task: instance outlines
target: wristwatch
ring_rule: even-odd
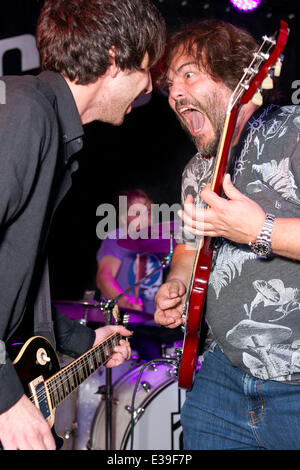
[[[255,242],[249,242],[250,249],[259,256],[264,257],[268,257],[271,253],[272,249],[271,248],[271,235],[273,227],[275,216],[267,212],[265,221],[260,234],[257,238]]]

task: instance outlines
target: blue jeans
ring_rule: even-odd
[[[184,440],[184,448],[190,450],[194,449],[203,450],[257,450],[261,449],[278,450],[291,450],[300,449],[300,389],[298,385],[286,384],[274,381],[265,381],[255,378],[232,366],[216,344],[206,352],[201,368],[197,374],[191,391],[187,393],[187,397],[182,409],[181,418]]]

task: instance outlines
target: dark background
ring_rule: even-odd
[[[73,187],[60,206],[55,217],[50,238],[50,261],[52,298],[57,299],[77,300],[82,298],[85,290],[95,288],[96,260],[95,256],[101,242],[96,235],[96,226],[100,219],[96,217],[96,208],[103,203],[113,203],[119,191],[133,187],[139,187],[147,191],[158,204],[164,203],[171,204],[180,202],[180,192],[181,174],[185,165],[195,152],[195,148],[183,131],[168,106],[166,97],[153,93],[149,103],[134,109],[125,119],[124,123],[120,128],[96,122],[85,126],[85,145],[79,156],[80,169],[73,175]],[[291,104],[293,91],[292,84],[295,80],[300,80],[299,61],[299,11],[298,0],[262,0],[260,7],[256,11],[247,13],[235,11],[228,0],[203,1],[199,0],[155,0],[154,2],[164,15],[169,33],[182,25],[204,17],[217,17],[246,28],[259,40],[263,34],[272,35],[278,28],[280,18],[286,20],[289,24],[291,32],[285,52],[285,58],[280,81],[284,104]],[[0,39],[27,33],[34,34],[37,16],[43,2],[36,0],[12,0],[1,2],[0,31]],[[6,53],[3,62],[4,74],[21,74],[20,53],[16,50]],[[25,73],[38,73],[37,69]]]

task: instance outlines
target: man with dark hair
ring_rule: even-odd
[[[198,242],[204,236],[213,238],[215,243],[212,267],[207,290],[205,316],[208,327],[208,333],[203,362],[185,402],[181,417],[186,449],[299,449],[300,411],[300,325],[298,319],[300,307],[299,283],[300,261],[300,179],[299,136],[300,108],[296,106],[280,106],[273,104],[259,106],[250,101],[241,107],[234,132],[230,171],[225,177],[223,183],[224,197],[219,197],[211,188],[214,161],[223,127],[228,103],[233,90],[243,75],[245,66],[249,65],[256,46],[250,35],[239,28],[218,20],[203,20],[199,25],[174,35],[170,40],[161,68],[161,82],[168,84],[170,105],[195,143],[198,151],[183,171],[182,186],[183,210],[180,214],[184,222],[182,233],[178,238],[167,282],[160,289],[156,297],[157,307],[155,318],[158,323],[173,328],[184,323],[183,308],[191,277]]]
[[[159,58],[163,50],[165,35],[164,20],[149,0],[46,0],[38,22],[37,39],[43,72],[39,76],[5,77],[6,104],[1,106],[0,123],[0,170],[1,187],[0,210],[1,237],[0,246],[0,285],[1,295],[0,318],[0,339],[9,344],[16,332],[28,330],[31,336],[37,329],[32,327],[34,314],[49,296],[47,262],[47,237],[56,207],[71,187],[71,174],[78,168],[74,156],[82,147],[83,125],[94,120],[120,125],[139,94],[152,92],[152,83],[149,69]],[[0,367],[0,440],[5,449],[54,449],[54,442],[50,428],[40,412],[24,394],[24,390],[12,364],[12,358],[7,355]],[[38,323],[51,338],[55,337],[58,350],[77,358],[116,330],[126,337],[130,332],[120,326],[107,326],[94,331],[68,319],[55,310],[51,322]],[[122,340],[107,364],[114,367],[130,357],[130,348],[127,341]]]

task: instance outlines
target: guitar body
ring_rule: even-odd
[[[193,282],[189,300],[188,312],[186,320],[184,341],[182,354],[178,376],[178,384],[180,388],[190,389],[192,385],[196,368],[196,364],[199,341],[200,333],[200,327],[203,313],[206,294],[208,284],[213,253],[213,243],[211,237],[205,237],[201,249],[201,257],[198,257],[195,269]]]
[[[16,349],[9,351],[9,357],[15,357],[13,363],[24,388],[24,390],[31,402],[39,409],[51,428],[56,444],[58,450],[63,444],[63,439],[58,436],[54,429],[54,423],[55,411],[59,404],[78,388],[86,379],[108,361],[113,353],[115,348],[123,337],[117,332],[112,334],[66,366],[61,369],[56,353],[52,346],[45,338],[38,336],[30,338],[21,348],[17,353],[13,353]]]
[[[38,378],[42,377],[44,381],[57,373],[60,369],[59,361],[55,351],[50,343],[45,338],[38,336],[31,338],[22,346],[13,362],[14,366],[24,388],[25,392],[28,397],[34,396],[35,383]],[[56,433],[53,425],[55,413],[52,409],[49,414],[44,411],[43,402],[38,403],[38,401],[34,400],[35,403],[49,423],[58,450],[63,444],[63,439],[59,437]],[[45,357],[50,359],[45,361]]]
[[[50,343],[45,338],[38,336],[28,339],[18,352],[13,362],[15,368],[25,390],[30,393],[28,385],[32,380],[41,375],[43,376],[45,380],[53,375],[60,370],[59,361],[55,351]],[[50,361],[42,361],[40,355],[42,349],[50,359]]]

